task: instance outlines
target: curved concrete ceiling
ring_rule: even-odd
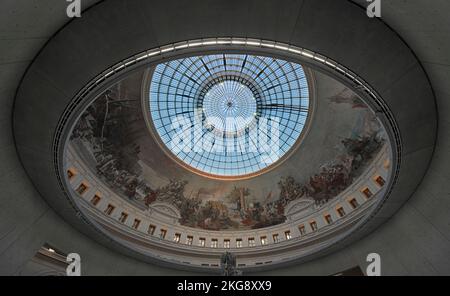
[[[418,57],[430,78],[437,100],[439,115],[438,138],[431,165],[423,181],[409,201],[390,220],[367,237],[332,255],[294,267],[278,270],[278,274],[330,274],[357,265],[366,266],[365,258],[368,253],[377,252],[383,257],[383,274],[450,274],[450,238],[448,210],[450,209],[448,181],[450,170],[444,164],[449,163],[450,137],[450,123],[445,114],[450,111],[450,90],[446,81],[450,73],[449,59],[446,53],[450,50],[449,21],[445,14],[450,4],[442,0],[435,3],[432,7],[424,1],[420,3],[386,2],[382,11],[383,20],[398,32]],[[1,206],[0,247],[0,274],[14,274],[20,272],[23,265],[46,241],[68,251],[77,251],[84,258],[84,274],[174,274],[171,270],[143,263],[108,250],[85,237],[63,221],[50,209],[33,187],[21,165],[17,155],[12,134],[11,115],[16,90],[27,67],[48,39],[61,27],[69,21],[65,15],[66,3],[59,1],[43,3],[22,0],[4,2],[0,24],[0,73],[1,111],[0,115],[1,129],[0,145],[1,155],[0,183],[3,191],[0,195]],[[275,22],[285,19],[286,14],[292,14],[288,19],[295,23],[305,1],[286,1],[280,11],[255,3],[249,3],[248,9],[271,18]],[[165,2],[153,4],[161,9],[171,5]],[[227,10],[228,5],[224,2],[216,7]],[[85,6],[93,5],[96,1],[82,1]],[[416,151],[422,153],[420,147]]]

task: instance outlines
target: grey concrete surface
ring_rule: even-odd
[[[448,214],[450,207],[449,179],[450,121],[447,114],[450,110],[450,87],[447,82],[450,74],[449,58],[447,54],[450,50],[450,27],[446,12],[450,7],[448,1],[413,0],[409,1],[383,1],[383,20],[398,32],[416,54],[428,74],[436,96],[439,114],[438,138],[431,165],[424,180],[410,200],[388,221],[367,237],[336,253],[301,265],[272,271],[267,274],[330,274],[357,265],[366,266],[365,257],[369,252],[378,252],[382,257],[382,274],[450,274],[450,218]],[[66,223],[45,203],[28,178],[18,158],[13,138],[11,113],[16,90],[27,67],[47,40],[61,27],[69,21],[65,15],[65,1],[50,1],[8,0],[1,3],[0,22],[0,185],[0,274],[17,274],[43,243],[48,242],[67,252],[76,250],[83,256],[83,274],[184,274],[180,272],[144,263],[110,250],[88,238]],[[397,97],[406,92],[417,101],[400,100],[397,110],[407,112],[411,103],[428,106],[434,102],[420,101],[419,91],[426,97],[431,93],[431,89],[420,89],[411,76],[419,67],[404,51],[392,52],[396,44],[377,39],[377,34],[371,32],[378,27],[375,22],[364,28],[368,35],[354,31],[338,34],[346,23],[336,24],[319,23],[330,32],[324,36],[315,36],[315,15],[301,15],[305,8],[313,9],[318,1],[283,1],[273,5],[259,1],[230,2],[220,1],[208,2],[209,13],[197,8],[206,3],[202,1],[190,1],[191,7],[179,1],[145,1],[140,11],[152,10],[152,18],[134,17],[143,30],[128,32],[143,42],[132,46],[150,47],[154,44],[197,37],[214,37],[219,33],[203,23],[212,18],[224,28],[220,33],[226,36],[238,31],[244,37],[255,34],[262,38],[299,40],[305,47],[316,38],[321,38],[324,52],[338,60],[354,61],[353,67],[367,80],[365,63],[370,60],[373,67],[379,66],[378,77],[370,77],[377,88],[383,90],[383,95]],[[415,113],[416,121],[402,121],[403,126],[415,125],[418,132],[404,135],[409,144],[408,156],[412,158],[419,154],[431,154],[432,148],[429,144],[434,126],[427,108],[421,108],[423,112]],[[121,59],[130,44],[116,43],[116,48],[89,48],[89,38],[83,44],[63,39],[56,41],[66,44],[73,50],[86,51],[98,67],[89,68],[93,76],[106,67],[107,60],[102,60],[105,54]],[[36,73],[64,97],[74,92],[79,84],[90,79],[89,75],[80,77],[75,70],[70,77],[57,75],[49,79],[46,70],[43,66]],[[110,29],[110,35],[99,35],[92,31],[80,36],[68,36],[72,41],[90,37],[113,42],[114,30]],[[369,54],[362,49],[370,48],[371,44],[380,44],[386,54]],[[324,51],[330,48],[330,44],[351,46],[355,51]],[[333,5],[347,0],[331,1],[330,10],[322,9],[315,12],[332,18]],[[175,27],[182,22],[188,25],[192,35],[182,35]],[[393,72],[388,66],[394,62],[403,65],[404,72]],[[47,59],[55,60],[72,52],[52,52]],[[51,107],[63,108],[56,102],[48,102],[39,110],[28,111],[39,112]],[[117,12],[117,20],[127,13],[128,4],[123,4],[122,10]],[[164,11],[177,11],[177,18],[164,18]],[[64,83],[64,89],[58,89],[59,83],[72,78],[73,85]],[[78,60],[75,54],[71,56],[73,63],[90,62],[92,60]],[[230,22],[225,12],[232,13],[237,21]],[[100,23],[107,27],[109,19],[100,19]],[[82,1],[87,8],[96,1]],[[349,11],[341,11],[342,16],[345,20]],[[106,0],[106,5],[112,5],[113,0]],[[366,52],[366,55],[354,55],[358,52]],[[52,72],[62,64],[53,66]],[[45,160],[35,159],[36,164]],[[299,28],[308,28],[298,33]],[[419,169],[416,178],[421,178]],[[285,29],[279,31],[281,23]]]

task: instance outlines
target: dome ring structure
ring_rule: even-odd
[[[147,123],[155,139],[169,156],[181,165],[191,171],[211,178],[233,180],[252,178],[278,166],[290,156],[300,144],[306,133],[313,113],[314,102],[310,102],[310,82],[300,65],[268,57],[249,55],[225,54],[223,55],[207,55],[174,60],[160,64],[148,75],[153,77],[144,85],[144,97],[149,97],[149,102],[144,102],[148,114]],[[171,151],[174,135],[171,131],[174,120],[181,117],[204,127],[202,132],[199,127],[197,140],[195,134],[187,153],[180,147],[175,147],[178,152]],[[264,132],[267,137],[272,133],[280,139],[271,151],[265,147],[258,147],[258,123],[269,125],[269,120],[276,121],[277,130]],[[270,79],[278,75],[277,85],[271,85]],[[188,79],[186,73],[192,73],[195,79]],[[202,142],[215,143],[206,147]],[[252,131],[255,139],[251,139]],[[192,147],[195,143],[199,147]],[[258,82],[251,77],[256,77]],[[184,78],[184,83],[179,82]]]

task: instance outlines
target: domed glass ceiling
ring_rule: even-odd
[[[173,158],[186,167],[196,172],[218,177],[236,177],[255,174],[270,167],[282,158],[296,145],[305,125],[309,109],[309,93],[307,79],[301,65],[283,60],[268,57],[238,54],[218,54],[191,57],[170,61],[156,66],[151,79],[149,97],[149,110],[155,136]]]

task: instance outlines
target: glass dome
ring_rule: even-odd
[[[192,171],[209,176],[222,177],[234,177],[251,176],[269,168],[286,156],[290,150],[297,146],[309,113],[309,92],[307,78],[301,65],[287,61],[269,57],[239,54],[215,54],[178,59],[159,64],[154,68],[150,83],[148,111],[150,115],[153,133],[171,157]]]

